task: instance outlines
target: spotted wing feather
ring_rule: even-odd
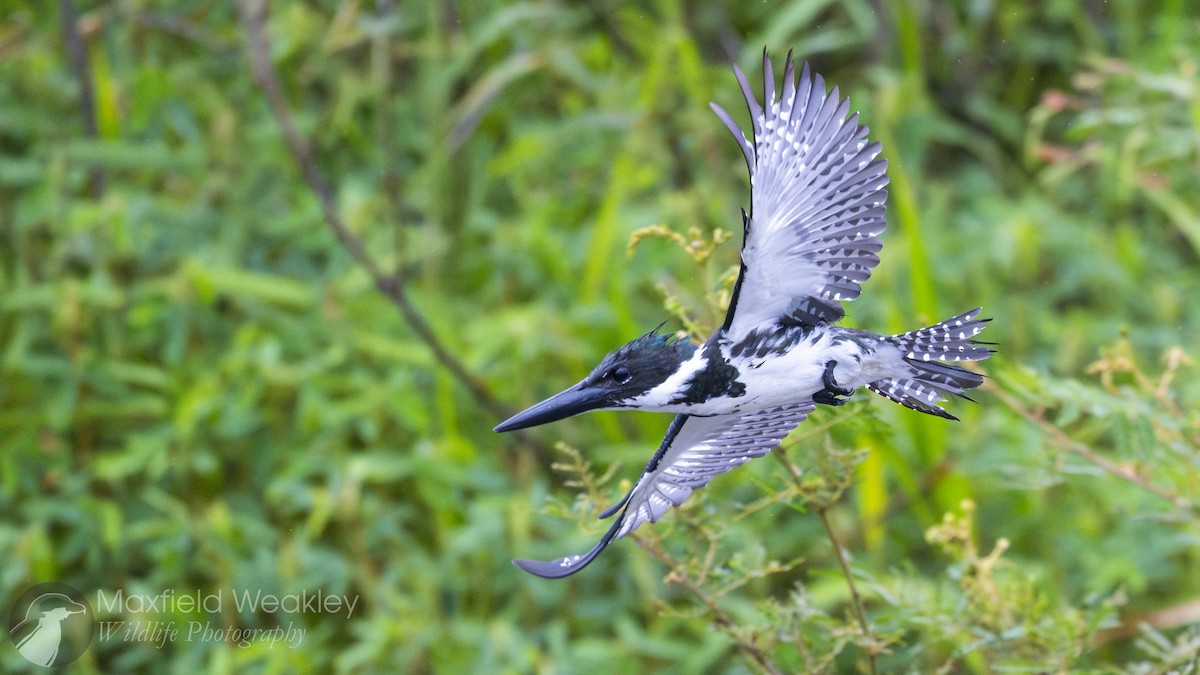
[[[627,535],[646,522],[656,522],[669,508],[682,504],[693,491],[706,485],[712,478],[765,454],[780,443],[815,407],[811,400],[797,404],[737,414],[702,417],[679,415],[675,418],[664,440],[633,488],[619,503],[605,512],[602,517],[621,514],[598,543],[586,554],[567,556],[550,561],[514,560],[514,564],[526,571],[545,578],[565,577],[584,568],[613,540]]]
[[[747,137],[728,113],[715,104],[711,106],[739,143],[751,175],[751,213],[745,224],[741,274],[723,326],[735,339],[761,326],[784,322],[798,322],[813,325],[835,322],[843,316],[842,301],[855,299],[877,263],[882,244],[877,236],[885,229],[886,161],[878,157],[882,146],[867,141],[868,128],[858,124],[858,114],[848,116],[850,100],[841,98],[836,87],[827,94],[824,81],[804,64],[798,80],[789,54],[784,73],[782,95],[776,100],[772,66],[764,51],[764,101],[760,106],[744,74],[736,66],[734,70],[751,114],[753,137]]]

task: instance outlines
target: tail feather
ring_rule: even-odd
[[[888,337],[887,341],[897,346],[904,352],[907,359],[927,362],[933,360],[960,361],[973,361],[986,359],[994,350],[982,346],[977,342],[970,339],[983,330],[991,319],[976,319],[981,307],[925,328],[898,335]]]
[[[976,361],[988,358],[995,351],[970,338],[982,331],[989,319],[977,319],[981,307],[928,327],[884,339],[901,350],[911,371],[905,376],[880,379],[867,385],[870,390],[895,402],[915,410],[947,419],[958,419],[937,404],[954,395],[967,398],[963,392],[983,384],[983,376],[959,366],[947,364],[942,361]]]
[[[911,409],[947,419],[956,420],[959,419],[936,404],[939,401],[946,400],[935,389],[922,385],[919,381],[909,378],[887,378],[867,384],[868,389],[888,399]]]

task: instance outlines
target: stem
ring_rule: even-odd
[[[707,591],[692,578],[682,571],[681,565],[662,547],[660,542],[654,536],[642,536],[635,534],[634,538],[637,544],[663,562],[671,571],[666,578],[667,582],[679,584],[700,601],[709,611],[715,623],[729,635],[747,658],[771,675],[779,675],[783,673],[756,644],[738,635],[738,625],[734,619],[721,609],[715,597]]]
[[[830,521],[827,508],[822,507],[817,509],[818,515],[824,526],[832,544],[838,561],[849,588],[851,595],[853,609],[864,635],[874,643],[875,639],[871,632],[860,595],[858,591],[851,571],[843,553],[843,548]],[[867,650],[871,674],[876,673],[876,655],[873,650]]]
[[[1013,396],[999,387],[987,384],[988,390],[1019,415],[1045,432],[1053,443],[1061,449],[1074,453],[1108,473],[1131,483],[1167,501],[1177,508],[1183,509],[1194,515],[1200,515],[1200,506],[1183,496],[1169,489],[1152,482],[1132,467],[1123,466],[1102,456],[1086,445],[1076,440],[1054,424],[1046,420],[1041,411],[1030,410]]]
[[[95,89],[93,84],[89,57],[79,29],[78,13],[72,0],[59,0],[60,24],[72,69],[80,88],[80,110],[84,124],[85,136],[91,140],[99,137],[95,98]],[[105,191],[106,173],[102,166],[92,166],[89,170],[88,184],[90,193],[93,199],[100,199]]]
[[[445,345],[421,312],[411,303],[401,273],[387,274],[367,251],[361,240],[351,232],[340,215],[333,189],[318,167],[310,145],[299,132],[283,94],[278,75],[270,58],[271,46],[266,30],[267,6],[265,0],[244,0],[239,4],[247,39],[247,45],[253,77],[265,94],[271,111],[282,132],[286,145],[299,168],[305,181],[318,201],[326,222],[342,246],[367,273],[378,290],[391,301],[421,341],[430,349],[438,363],[447,369],[457,381],[465,387],[480,405],[499,418],[506,418],[516,412],[495,398],[483,380],[469,370]],[[517,435],[524,442],[534,443],[543,452],[549,451],[520,430]]]
[[[840,567],[845,578],[851,595],[852,607],[865,638],[873,644],[878,644],[871,630],[859,592],[845,556],[843,547],[839,540],[828,516],[829,505],[817,505],[816,510],[830,540]],[[785,467],[798,489],[803,495],[802,473],[787,456],[786,452],[781,445],[773,453]],[[877,671],[876,658],[877,654],[874,648],[865,650],[868,656],[870,672],[874,675]]]

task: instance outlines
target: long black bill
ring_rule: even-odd
[[[494,427],[494,431],[501,432],[516,430],[560,420],[578,414],[606,407],[608,392],[601,389],[586,386],[583,381],[576,385],[523,411]]]

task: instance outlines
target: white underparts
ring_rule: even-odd
[[[725,394],[702,402],[680,403],[692,383],[693,377],[708,365],[704,355],[707,350],[700,349],[664,382],[641,395],[623,403],[623,407],[698,415],[726,414],[791,404],[806,400],[825,387],[823,376],[828,361],[837,361],[833,374],[838,387],[855,389],[880,379],[908,376],[911,371],[899,349],[880,340],[866,347],[858,341],[841,337],[834,339],[838,328],[812,328],[787,349],[771,348],[758,355],[751,349],[733,358],[731,343],[721,343],[721,353],[738,371],[737,381],[745,386],[738,395]],[[795,340],[779,334],[778,343],[785,344]],[[776,335],[763,343],[775,342]]]

